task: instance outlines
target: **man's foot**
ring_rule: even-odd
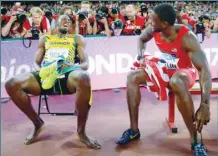
[[[92,140],[87,137],[86,134],[78,134],[80,141],[87,145],[88,148],[97,149],[101,149],[101,145],[95,140]]]
[[[35,126],[34,130],[31,132],[29,136],[27,136],[26,140],[24,142],[25,145],[27,145],[31,144],[38,135],[45,129],[45,125],[43,121],[42,123],[37,126]]]
[[[127,129],[122,135],[122,137],[117,140],[116,143],[117,144],[121,145],[125,145],[129,143],[130,141],[139,139],[140,137],[140,131],[139,130],[135,131],[131,129]]]
[[[192,151],[194,152],[194,156],[207,156],[207,150],[205,146],[203,145],[205,144],[196,143],[192,143],[191,146]]]

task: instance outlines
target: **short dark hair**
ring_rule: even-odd
[[[176,14],[175,10],[171,5],[167,4],[162,4],[155,6],[154,9],[153,9],[156,14],[157,14],[161,21],[165,21],[169,23],[170,25],[174,25],[176,18]]]

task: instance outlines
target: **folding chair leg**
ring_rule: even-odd
[[[77,116],[78,114],[75,108],[74,112],[74,116]]]
[[[43,95],[44,97],[46,108],[47,112],[43,113],[45,112],[41,112],[41,107],[42,95],[40,95],[39,100],[38,112],[38,116],[40,116],[40,114],[44,114],[59,115],[66,115],[77,116],[77,111],[76,110],[72,113],[64,113],[56,112],[58,113],[50,112],[50,111],[47,99],[47,96],[45,95]]]
[[[77,116],[77,113],[76,108],[73,113],[58,113],[60,112],[56,113],[52,113],[54,112],[50,113],[51,114],[57,116],[55,115],[60,116],[62,116],[60,115],[65,116]]]
[[[38,116],[40,116],[41,112],[41,96],[40,94],[39,98],[38,111]]]
[[[47,111],[50,115],[51,114],[50,111],[48,104],[47,97],[48,96],[44,95],[45,102]]]
[[[169,94],[169,102],[168,106],[169,104],[168,112],[169,110],[168,115],[167,123],[169,127],[171,132],[173,133],[177,133],[177,127],[175,125],[175,96],[171,91]]]

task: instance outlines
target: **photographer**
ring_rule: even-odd
[[[26,19],[26,15],[25,17],[24,12],[22,8],[23,7],[14,7],[14,9],[12,11],[12,16],[8,16],[3,14],[1,21],[2,32],[1,34],[2,38],[20,38],[24,35],[25,31],[24,27],[23,29],[23,24]],[[17,4],[14,6],[18,6]]]
[[[24,28],[27,30],[25,36],[26,37],[33,37],[33,32],[32,34],[33,31],[35,35],[34,36],[38,36],[38,38],[43,35],[46,34],[51,34],[50,23],[48,19],[44,16],[44,12],[38,7],[32,7],[30,11],[31,15],[31,17],[26,20],[25,20],[24,24]]]
[[[211,28],[210,17],[207,15],[203,15],[202,18],[203,16],[203,21],[205,29],[205,34],[207,38],[210,38],[211,34]]]
[[[203,33],[205,32],[205,29],[203,21],[203,17],[201,16],[200,16],[197,23],[196,22],[195,31],[196,34]]]
[[[175,3],[176,7],[175,5],[176,16],[177,22],[178,24],[182,24],[186,25],[193,31],[194,31],[195,23],[194,19],[192,19],[189,15],[185,13],[183,9],[184,7],[183,8],[183,4],[182,2],[179,2]],[[187,10],[190,8],[186,7]]]
[[[147,6],[146,7],[145,3],[142,3],[140,6],[140,10],[138,14],[138,15],[143,17],[144,18],[145,26],[146,27],[148,25],[149,21],[149,14]]]
[[[122,20],[122,23],[125,24],[125,20],[124,16],[120,13],[120,8],[116,6],[110,6],[108,13],[109,11],[109,19],[108,17],[109,27],[112,23],[113,22],[119,20],[119,19]]]
[[[124,25],[123,26],[123,21],[120,19],[118,19],[116,20],[111,23],[111,27],[113,32],[112,35],[117,36],[117,37],[120,36],[121,33],[123,29]]]
[[[76,23],[79,28],[79,32],[78,33],[82,35],[92,34],[92,29],[91,22],[93,26],[94,22],[94,17],[91,16],[90,11],[90,2],[86,1],[82,1],[81,4],[81,8],[77,15],[76,21],[77,19]]]
[[[40,8],[44,13],[45,17],[49,20],[50,26],[55,19],[55,14],[54,16],[51,10],[53,8],[49,7],[50,6],[46,3],[42,3],[41,5],[40,3]]]
[[[97,11],[96,15],[95,16],[94,24],[93,29],[93,34],[104,34],[108,36],[109,38],[112,34],[112,29],[113,28],[109,27],[108,18],[108,8],[105,6],[101,6]]]
[[[126,23],[124,27],[123,33],[127,35],[140,35],[142,30],[146,27],[145,26],[144,18],[140,16],[136,15],[136,10],[134,6],[132,5],[127,5],[126,8],[125,12],[126,16],[125,15]]]
[[[209,24],[210,20],[208,16],[204,15],[203,15],[199,17],[199,20],[197,24],[196,25],[195,32],[197,35],[198,37],[200,33],[201,37],[200,42],[201,43],[204,41],[205,37],[206,34],[207,38],[210,38],[210,26]]]
[[[110,6],[109,11],[109,15],[110,17],[108,18],[109,28],[111,28],[112,32],[112,36],[120,36],[121,33],[123,29],[125,22],[124,16],[121,14],[119,8],[116,6]]]

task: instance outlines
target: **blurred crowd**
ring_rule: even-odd
[[[187,25],[191,30],[197,34],[200,33],[206,36],[213,32],[218,32],[218,2],[178,2],[173,1],[163,2],[151,2],[147,1],[139,2],[122,1],[118,2],[93,2],[95,1],[67,2],[60,1],[58,2],[54,2],[31,4],[23,2],[16,2],[12,4],[7,4],[2,1],[1,12],[1,38],[21,38],[25,37],[38,38],[44,34],[57,34],[57,22],[59,15],[66,14],[71,18],[71,27],[69,31],[70,34],[92,35],[105,35],[109,37],[111,36],[128,35],[139,35],[146,27],[150,26],[151,22],[149,16],[154,6],[155,6],[161,3],[168,3],[174,6],[177,14],[176,22],[178,23]]]

